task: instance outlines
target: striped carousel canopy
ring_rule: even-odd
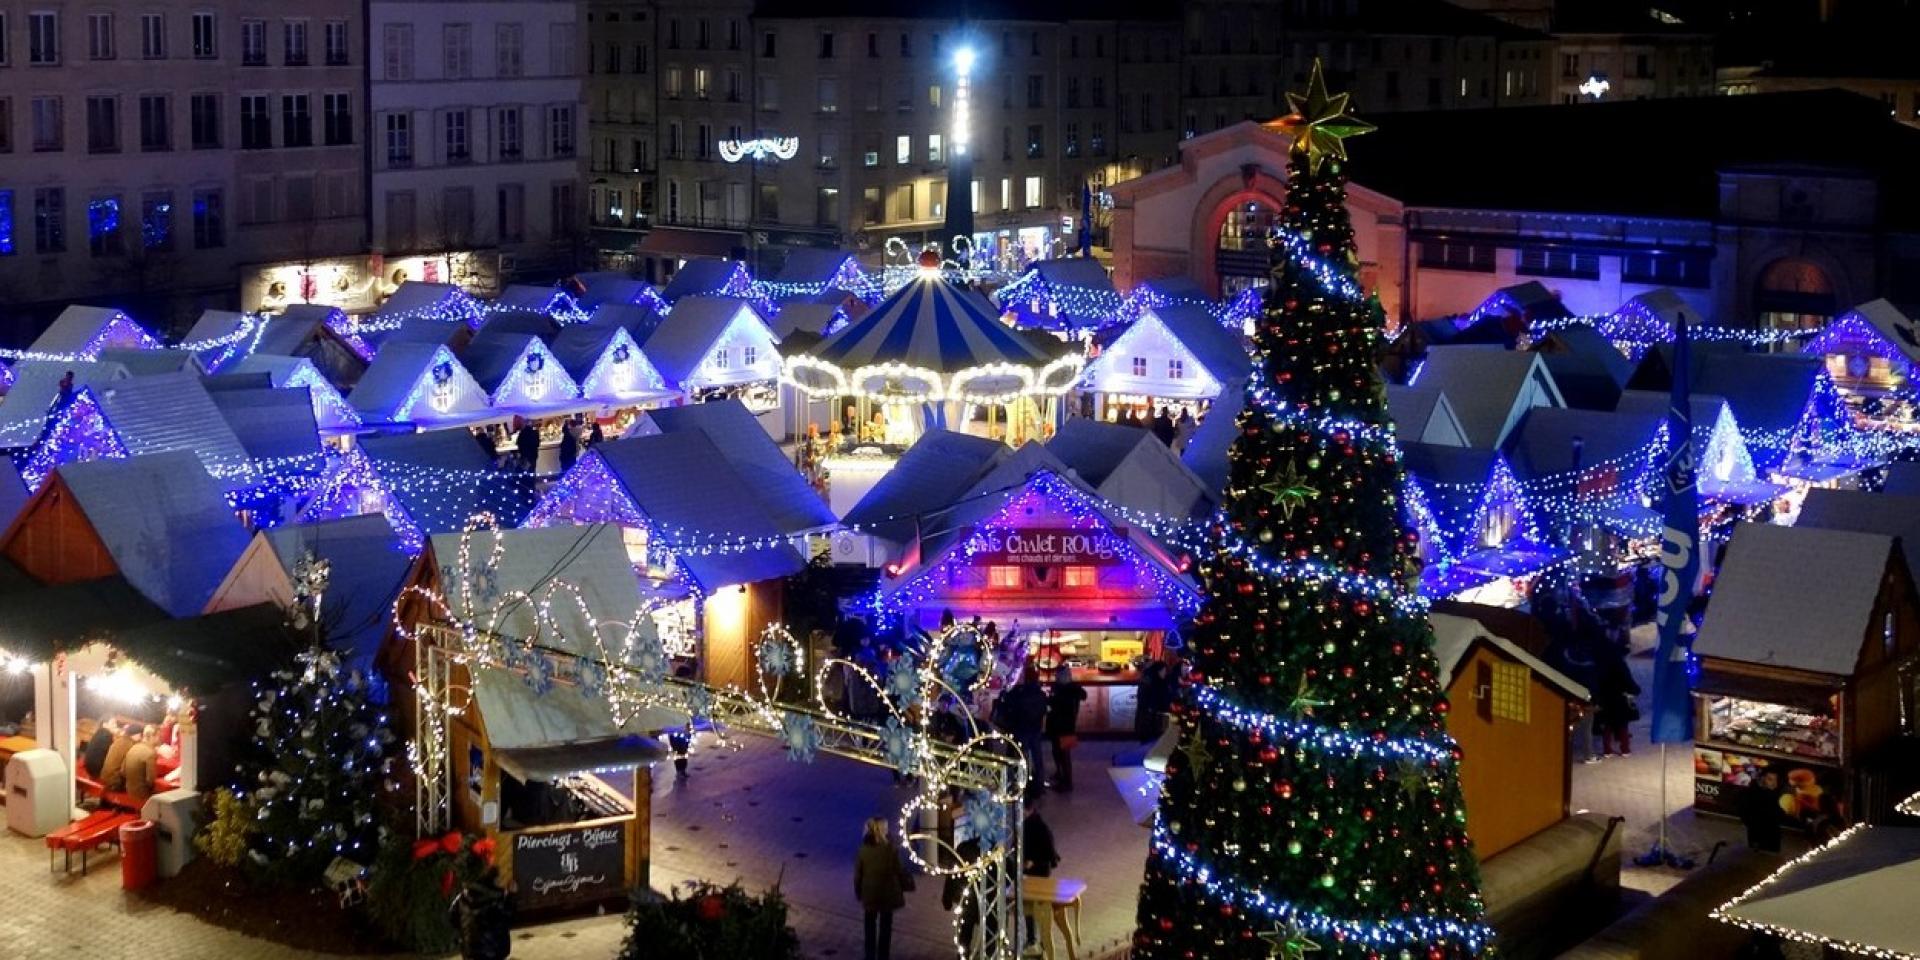
[[[1039,368],[1051,360],[1007,326],[976,298],[968,297],[962,289],[939,277],[923,277],[907,284],[860,319],[855,320],[807,352],[812,359],[848,370],[882,364],[901,364],[944,374],[999,363]]]

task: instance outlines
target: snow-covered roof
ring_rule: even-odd
[[[830,526],[836,521],[826,504],[740,401],[733,398],[654,409],[643,414],[643,422],[652,428],[640,431],[671,434],[697,430],[706,436],[747,485],[784,534]]]
[[[175,618],[201,614],[214,591],[245,549],[250,536],[230,507],[220,484],[208,475],[192,452],[181,451],[115,459],[68,463],[56,473],[122,574],[139,592]]]
[[[1851,676],[1859,662],[1894,547],[1894,538],[1884,534],[1744,522],[1736,527],[1716,577],[1711,605],[1692,647],[1699,656],[1841,676]]]
[[[157,349],[161,345],[155,338],[124,312],[110,308],[70,304],[29,347],[29,352],[87,359],[96,359],[100,350],[113,347],[136,349]]]

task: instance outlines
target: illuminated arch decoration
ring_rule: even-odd
[[[63,464],[104,459],[126,459],[130,454],[126,445],[111,425],[91,388],[81,386],[52,418],[39,439],[30,450],[20,468],[20,475],[30,492],[38,491],[50,475]]]
[[[725,162],[736,163],[744,159],[759,161],[771,159],[790,160],[798,154],[799,142],[798,137],[764,137],[748,140],[721,140],[716,144],[721,157]]]
[[[994,553],[1008,534],[1040,526],[1060,530],[1084,531],[1111,547],[1116,565],[1129,569],[1135,590],[1152,596],[1164,606],[1168,624],[1180,623],[1199,610],[1203,598],[1196,584],[1158,544],[1122,524],[1109,515],[1101,499],[1046,469],[1032,474],[1025,484],[1009,493],[999,505],[974,522],[970,530],[926,558],[919,567],[882,586],[872,599],[872,608],[884,621],[893,621],[978,577],[985,577],[977,558]]]

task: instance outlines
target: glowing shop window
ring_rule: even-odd
[[[1524,722],[1529,719],[1529,693],[1530,681],[1528,668],[1522,664],[1494,663],[1490,695],[1492,715],[1496,718]]]
[[[1088,588],[1096,585],[1096,573],[1094,567],[1083,565],[1070,565],[1063,568],[1063,585],[1069,588]]]
[[[1020,567],[1016,565],[994,565],[989,568],[989,587],[997,589],[1019,589],[1022,585],[1022,572]]]
[[[1148,360],[1144,357],[1133,357],[1131,361],[1132,369],[1132,375],[1138,377],[1145,377],[1148,373]]]

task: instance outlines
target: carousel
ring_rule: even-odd
[[[814,401],[830,402],[826,437],[819,438],[833,455],[858,454],[871,458],[898,454],[929,429],[942,428],[999,439],[1011,445],[1048,438],[1063,414],[1062,398],[1077,382],[1083,359],[1058,342],[1027,336],[1002,323],[987,299],[945,278],[936,253],[921,254],[919,275],[879,304],[874,310],[786,361],[786,381]]]

